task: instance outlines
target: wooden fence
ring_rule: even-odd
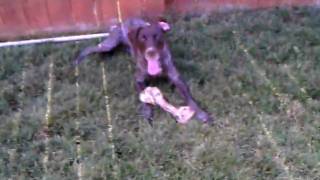
[[[104,28],[112,18],[116,19],[118,16],[118,10],[120,8],[123,18],[145,14],[156,16],[161,14],[168,8],[181,12],[191,11],[196,9],[200,10],[225,10],[238,8],[245,9],[251,9],[271,7],[275,6],[310,5],[320,5],[320,0],[0,0],[0,40],[5,40],[25,36],[43,35],[71,32],[82,32],[100,29]]]

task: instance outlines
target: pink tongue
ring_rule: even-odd
[[[162,70],[158,62],[156,61],[158,60],[148,60],[147,63],[148,61],[147,69],[149,74],[151,75],[155,75],[159,74]]]

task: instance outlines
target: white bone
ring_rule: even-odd
[[[184,124],[188,122],[191,119],[195,112],[188,106],[176,107],[167,102],[164,98],[160,90],[156,87],[148,87],[142,92],[141,92],[139,97],[142,102],[155,105],[159,105],[161,108],[170,113],[175,117],[178,122]]]

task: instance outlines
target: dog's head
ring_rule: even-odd
[[[136,50],[137,51],[144,56],[144,60],[146,61],[148,74],[152,75],[156,75],[162,72],[162,64],[160,56],[161,56],[161,52],[162,52],[165,45],[164,33],[170,30],[170,26],[167,22],[163,21],[159,21],[151,23],[149,25],[142,27],[140,27],[129,32],[129,38],[133,45]]]

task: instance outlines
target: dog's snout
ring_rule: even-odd
[[[146,51],[146,56],[151,57],[151,58],[157,56],[157,51],[153,48],[148,48]]]

